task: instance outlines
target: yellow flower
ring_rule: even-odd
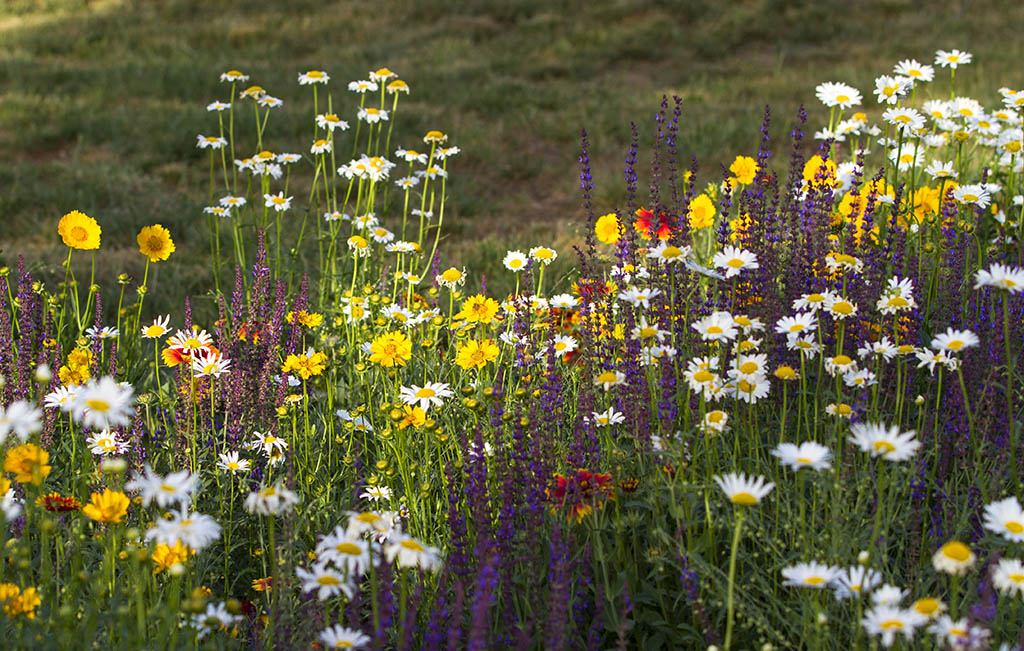
[[[171,253],[175,252],[176,248],[168,230],[159,224],[151,226],[146,226],[141,229],[137,237],[137,242],[141,253],[149,258],[150,262],[156,262],[168,259]]]
[[[737,180],[740,184],[747,185],[753,182],[759,169],[756,160],[750,157],[744,156],[737,156],[729,168],[729,171],[735,175]]]
[[[404,333],[385,333],[371,342],[371,352],[370,361],[385,367],[404,366],[406,361],[411,359],[412,342]]]
[[[696,230],[713,226],[716,215],[716,209],[710,198],[707,194],[701,194],[691,200],[688,207],[689,225],[692,230]]]
[[[102,493],[92,493],[90,503],[84,506],[82,510],[84,514],[94,521],[105,523],[120,523],[126,514],[130,500],[123,492],[113,491],[108,488]]]
[[[304,310],[297,311],[299,312],[291,311],[286,316],[287,322],[291,324],[297,323],[302,326],[310,328],[319,327],[323,322],[323,315],[318,313],[310,313]]]
[[[181,541],[177,541],[173,547],[162,543],[157,545],[152,555],[152,559],[155,566],[153,572],[154,576],[176,564],[182,564],[187,561],[189,556],[195,554],[195,551],[182,544]]]
[[[621,226],[618,217],[615,213],[609,213],[597,218],[595,225],[595,233],[599,241],[605,244],[613,244],[617,243],[620,237],[620,232]]]
[[[483,368],[488,362],[496,360],[498,356],[499,349],[490,338],[480,342],[471,340],[459,346],[456,355],[456,363],[465,370],[475,367],[478,368]]]
[[[326,355],[321,352],[315,352],[310,355],[302,354],[298,355],[290,354],[287,358],[281,369],[283,373],[295,371],[306,381],[311,377],[320,375],[326,367]]]
[[[447,139],[447,135],[440,131],[436,130],[430,130],[424,137],[424,142],[429,144],[430,143],[444,143]]]
[[[47,451],[31,443],[27,443],[8,450],[4,462],[4,470],[15,475],[15,480],[21,483],[30,483],[36,486],[40,486],[45,478],[49,475],[52,468],[48,465],[49,455]]]
[[[821,184],[835,186],[836,182],[836,164],[831,160],[824,160],[818,154],[809,159],[803,168],[803,177],[806,182],[813,185]],[[819,182],[819,176],[822,178]]]
[[[471,323],[481,323],[486,324],[491,322],[498,311],[500,307],[499,303],[493,299],[485,297],[481,295],[475,295],[462,303],[461,310],[453,318],[457,320],[464,320]]]
[[[66,246],[74,249],[89,250],[99,249],[100,243],[101,228],[96,220],[77,210],[68,213],[61,218],[58,224],[58,232]]]
[[[409,406],[407,405],[402,407],[402,416],[397,424],[398,430],[403,430],[408,427],[412,426],[417,428],[423,425],[426,421],[426,412],[418,406]]]
[[[774,375],[779,379],[786,381],[790,381],[799,379],[799,375],[797,371],[788,365],[783,365],[775,370]]]
[[[17,585],[10,583],[1,583],[0,588],[0,602],[3,606],[5,613],[11,618],[23,613],[29,619],[35,619],[35,608],[42,602],[34,586],[27,588],[22,592]]]
[[[58,375],[61,381],[65,385],[83,385],[91,378],[91,373],[90,369],[92,361],[92,354],[88,349],[82,348],[77,348],[68,354],[67,364],[59,368]]]

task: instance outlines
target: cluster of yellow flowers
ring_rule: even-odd
[[[57,230],[64,244],[71,249],[88,250],[95,250],[100,247],[102,229],[95,219],[77,210],[65,214],[59,221]],[[176,248],[168,230],[160,224],[143,227],[137,235],[137,241],[140,251],[151,262],[167,260]]]
[[[59,368],[58,374],[61,381],[65,386],[75,385],[79,387],[89,380],[91,376],[92,352],[87,348],[76,348],[69,353],[66,363]]]
[[[0,601],[7,616],[13,618],[19,615],[23,615],[29,619],[35,619],[35,609],[41,604],[41,599],[35,587],[28,587],[23,590],[14,583],[0,583]]]

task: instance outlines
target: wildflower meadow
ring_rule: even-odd
[[[0,269],[0,554],[0,628],[6,648],[689,649],[1024,649],[1024,140],[1022,79],[973,99],[959,91],[977,63],[968,51],[953,49],[884,64],[871,88],[811,79],[803,107],[793,116],[751,107],[759,147],[730,153],[731,165],[705,169],[678,144],[687,103],[668,95],[633,127],[618,188],[596,190],[589,132],[579,133],[577,187],[586,220],[568,246],[542,241],[500,254],[500,279],[449,261],[446,251],[464,151],[446,112],[414,139],[401,127],[416,89],[416,70],[377,69],[354,81],[318,69],[297,72],[290,87],[267,88],[245,70],[227,70],[188,139],[200,155],[204,207],[184,234],[139,216],[134,230],[142,274],[103,278],[96,267],[113,237],[101,214],[77,204],[40,218],[40,233],[64,248],[59,282],[40,281],[29,258]],[[162,269],[183,257],[206,268],[210,309],[200,309]],[[279,123],[299,97],[314,107],[288,149],[270,150]]]

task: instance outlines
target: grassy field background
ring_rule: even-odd
[[[1024,5],[1018,2],[913,2],[906,0],[839,2],[618,0],[603,2],[444,0],[356,2],[257,0],[230,2],[207,0],[4,0],[0,12],[0,262],[7,265],[23,252],[45,279],[57,279],[65,250],[55,233],[57,218],[75,208],[99,219],[105,232],[97,274],[112,279],[122,271],[139,278],[143,261],[133,239],[141,226],[158,222],[172,229],[179,253],[159,266],[157,284],[200,295],[210,287],[207,232],[201,209],[206,204],[207,156],[195,148],[195,134],[216,131],[216,118],[204,110],[208,101],[227,99],[227,86],[218,82],[220,72],[238,67],[287,104],[271,117],[268,144],[273,151],[308,152],[312,94],[297,84],[296,73],[317,67],[330,72],[335,102],[354,119],[356,100],[343,86],[383,65],[397,71],[413,90],[400,106],[392,145],[413,147],[426,130],[440,127],[464,152],[451,162],[453,204],[446,220],[445,262],[463,263],[491,286],[509,281],[499,264],[506,248],[555,244],[567,265],[581,224],[576,161],[581,126],[591,134],[599,211],[610,209],[622,198],[621,170],[633,120],[649,140],[651,120],[664,94],[684,97],[680,150],[701,160],[703,180],[714,180],[737,153],[754,153],[764,104],[771,104],[777,140],[782,140],[800,102],[806,103],[816,127],[828,118],[812,92],[822,80],[846,81],[860,88],[874,114],[873,79],[904,57],[930,63],[936,48],[969,50],[976,58],[958,77],[958,89],[992,105],[1000,86],[1024,87]],[[170,303],[156,296],[153,308],[178,309],[180,293]]]

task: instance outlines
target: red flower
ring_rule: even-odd
[[[555,472],[553,486],[546,491],[549,500],[553,501],[553,506],[560,506],[568,509],[567,517],[571,520],[574,516],[578,523],[587,515],[597,509],[603,508],[604,501],[609,498],[614,499],[614,491],[611,474],[593,473],[585,469],[578,469],[567,477]]]
[[[652,229],[656,237],[661,240],[666,240],[670,238],[674,230],[669,222],[669,216],[663,212],[658,213],[657,224],[655,221],[653,212],[644,208],[638,208],[636,211],[637,218],[634,222],[634,227],[640,235],[646,239],[651,239]]]

